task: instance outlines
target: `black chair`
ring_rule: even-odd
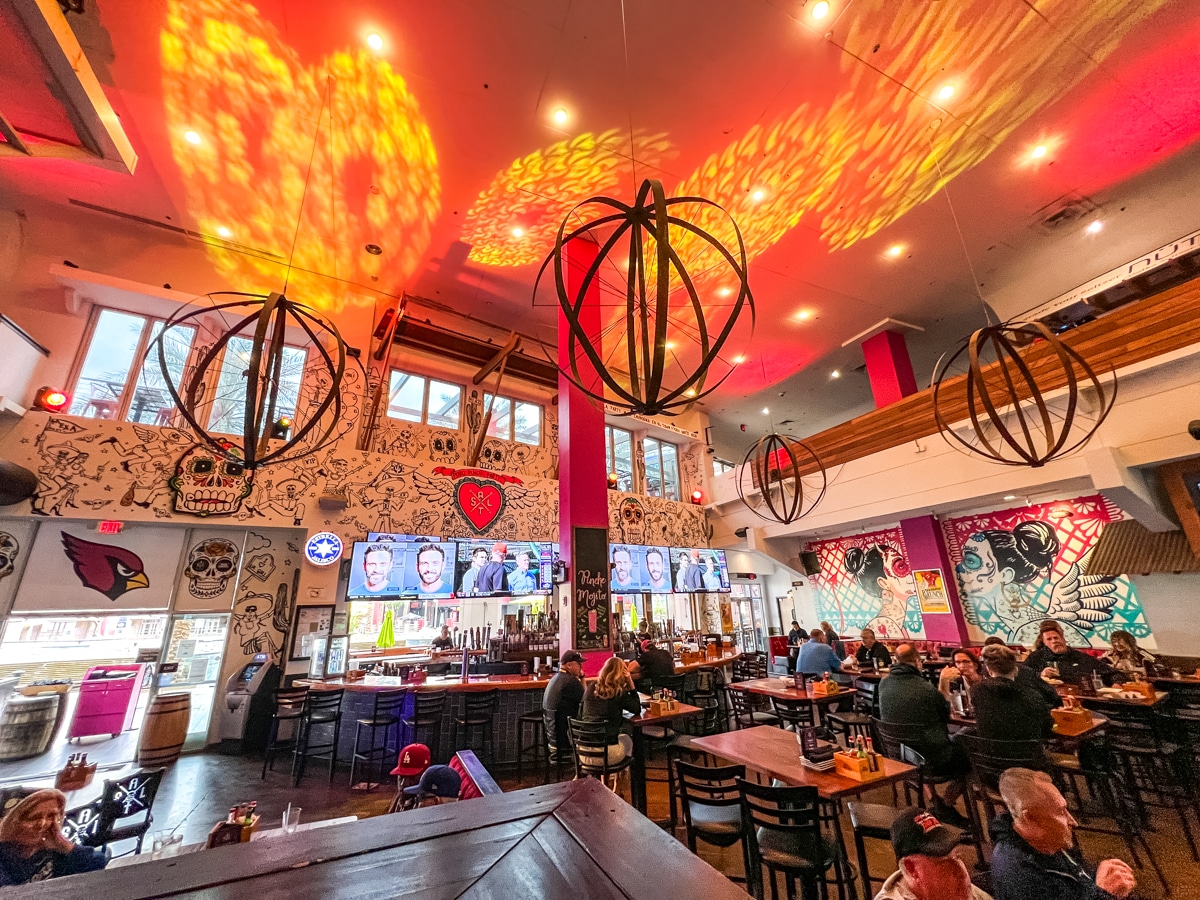
[[[653,680],[653,690],[670,690],[676,698],[682,701],[684,699],[685,675],[672,675],[670,676],[659,676]]]
[[[747,860],[739,785],[739,781],[745,779],[745,767],[741,765],[717,767],[703,767],[676,761],[673,770],[673,776],[681,801],[686,842],[692,853],[697,853],[697,840],[723,848],[742,842],[744,869],[748,876],[750,869]],[[732,880],[742,880],[727,875]]]
[[[299,723],[304,711],[305,701],[309,692],[308,687],[276,689],[272,694],[274,709],[265,750],[261,778],[265,780],[268,769],[273,769],[275,755],[278,750],[294,750],[299,733]],[[280,725],[286,721],[294,724],[293,738],[283,741],[279,740]]]
[[[419,691],[415,693],[412,713],[402,718],[401,742],[405,744],[417,741],[419,729],[426,729],[431,735],[425,742],[431,747],[431,756],[436,762],[440,757],[440,742],[441,722],[449,692],[443,690],[429,692]]]
[[[870,886],[873,881],[882,883],[886,878],[873,877],[870,873],[868,858],[866,852],[865,839],[876,839],[885,841],[891,846],[891,827],[900,812],[896,807],[858,801],[850,801],[846,805],[853,831],[859,869],[863,884],[863,894],[868,897],[872,896]]]
[[[737,683],[755,678],[751,668],[749,660],[745,657],[741,657],[732,661],[731,666],[731,683]]]
[[[576,778],[590,777],[597,778],[616,793],[616,780],[619,773],[629,768],[633,757],[627,756],[616,762],[609,762],[609,746],[617,745],[616,736],[605,721],[594,722],[570,718],[568,724],[573,749]]]
[[[106,780],[100,803],[100,815],[92,846],[105,846],[124,840],[136,840],[136,847],[132,852],[141,853],[144,837],[153,822],[152,807],[165,770],[161,768],[156,770],[143,770],[116,780]]]
[[[805,727],[815,727],[817,723],[813,704],[805,700],[781,698],[772,696],[771,700],[775,715],[778,717],[781,728],[797,731]]]
[[[487,745],[490,760],[495,761],[494,727],[493,722],[499,699],[499,689],[494,688],[480,692],[463,693],[463,713],[453,718],[451,734],[452,752],[462,749],[470,749],[471,730],[480,729],[483,743]],[[459,729],[464,733],[465,746],[460,747],[458,743]]]
[[[846,746],[850,746],[857,737],[873,737],[871,718],[878,715],[877,684],[873,681],[861,679],[854,679],[852,685],[856,692],[851,709],[845,710],[827,711],[823,717],[825,725],[836,735],[841,735]]]
[[[771,900],[778,899],[777,874],[784,875],[789,900],[795,897],[794,882],[800,882],[802,900],[816,900],[821,894],[821,886],[829,869],[835,865],[838,857],[836,847],[821,834],[821,801],[816,787],[769,787],[740,779],[738,783],[747,851],[747,880],[753,897],[763,900],[762,867],[766,867],[771,883]]]
[[[704,708],[712,707],[718,709],[717,730],[724,730],[728,725],[728,718],[725,713],[724,698],[726,684],[723,669],[704,666],[694,672],[695,682],[688,699],[689,704]]]
[[[989,820],[995,816],[1003,801],[999,794],[999,776],[1009,769],[1020,768],[1052,772],[1053,768],[1041,741],[1035,739],[1007,741],[983,738],[971,733],[961,733],[955,738],[966,752],[971,762],[970,795],[983,804]]]
[[[725,690],[728,703],[736,729],[750,728],[762,725],[771,725],[778,726],[781,722],[776,715],[754,709],[748,695],[744,692],[727,686]]]
[[[103,805],[102,797],[97,799],[88,804],[66,811],[64,815],[63,830],[64,837],[71,842],[86,847],[102,847],[102,841],[98,840],[100,822]]]
[[[396,750],[400,750],[400,720],[407,693],[402,690],[381,692],[374,694],[374,706],[370,717],[357,719],[355,731],[354,746],[350,770],[350,786],[354,787],[357,763],[361,760],[369,764],[378,764],[381,779],[385,761],[393,752],[388,745],[388,735],[394,726],[396,733]],[[362,748],[360,742],[361,731],[365,728],[370,731],[370,743],[368,748]],[[379,729],[383,729],[383,746],[376,745],[376,734]],[[368,790],[373,789],[379,782],[371,782],[369,776],[366,785]]]
[[[328,759],[329,778],[332,783],[336,764],[341,722],[341,705],[344,694],[344,689],[310,691],[305,699],[302,713],[298,725],[298,732],[293,753],[294,786],[299,786],[309,759]],[[313,728],[329,727],[331,732],[328,743],[313,743]]]

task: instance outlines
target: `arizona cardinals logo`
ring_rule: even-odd
[[[149,587],[150,583],[144,569],[144,564],[138,555],[124,548],[86,541],[64,532],[60,532],[66,554],[83,586],[97,591],[114,601],[130,590]]]

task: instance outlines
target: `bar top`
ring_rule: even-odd
[[[468,683],[462,683],[460,676],[434,676],[419,684],[409,684],[399,677],[366,675],[362,680],[348,681],[342,678],[332,678],[325,680],[297,680],[296,685],[320,691],[344,689],[349,692],[380,692],[404,689],[423,691],[481,692],[496,688],[502,690],[544,690],[550,679],[516,675],[470,676]]]

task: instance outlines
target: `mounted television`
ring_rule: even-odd
[[[691,593],[695,592],[724,593],[730,592],[730,582],[725,551],[706,548],[670,548],[672,585],[675,593]]]
[[[401,534],[374,532],[369,532],[367,535],[368,542],[441,542],[443,538],[440,536]]]
[[[669,555],[667,547],[624,544],[610,544],[610,589],[614,594],[651,593],[670,593],[672,589],[669,568]]]
[[[366,541],[353,544],[347,600],[381,600],[411,597],[430,600],[451,598],[453,594],[452,578],[457,551],[455,542],[420,541],[388,542],[384,541]]]
[[[551,593],[553,588],[553,564],[558,554],[558,544],[546,542],[481,540],[458,542],[458,553],[454,576],[456,597],[485,597],[543,595]]]

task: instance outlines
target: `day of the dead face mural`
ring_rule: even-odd
[[[1126,576],[1111,578],[1086,574],[1089,555],[1107,523],[1123,519],[1123,512],[1097,495],[1077,499],[946,520],[942,524],[960,587],[964,613],[972,639],[979,641],[996,634],[1010,643],[1032,646],[1042,619],[1054,619],[1061,623],[1069,643],[1076,646],[1104,646],[1114,629],[1129,631],[1145,646],[1154,648],[1154,641],[1132,583]]]
[[[924,638],[924,626],[916,596],[916,585],[909,566],[900,529],[894,528],[867,534],[812,543],[808,549],[817,554],[820,564],[820,574],[812,579],[816,609],[821,620],[830,622],[839,634],[853,634],[864,627],[871,627],[881,639]]]

